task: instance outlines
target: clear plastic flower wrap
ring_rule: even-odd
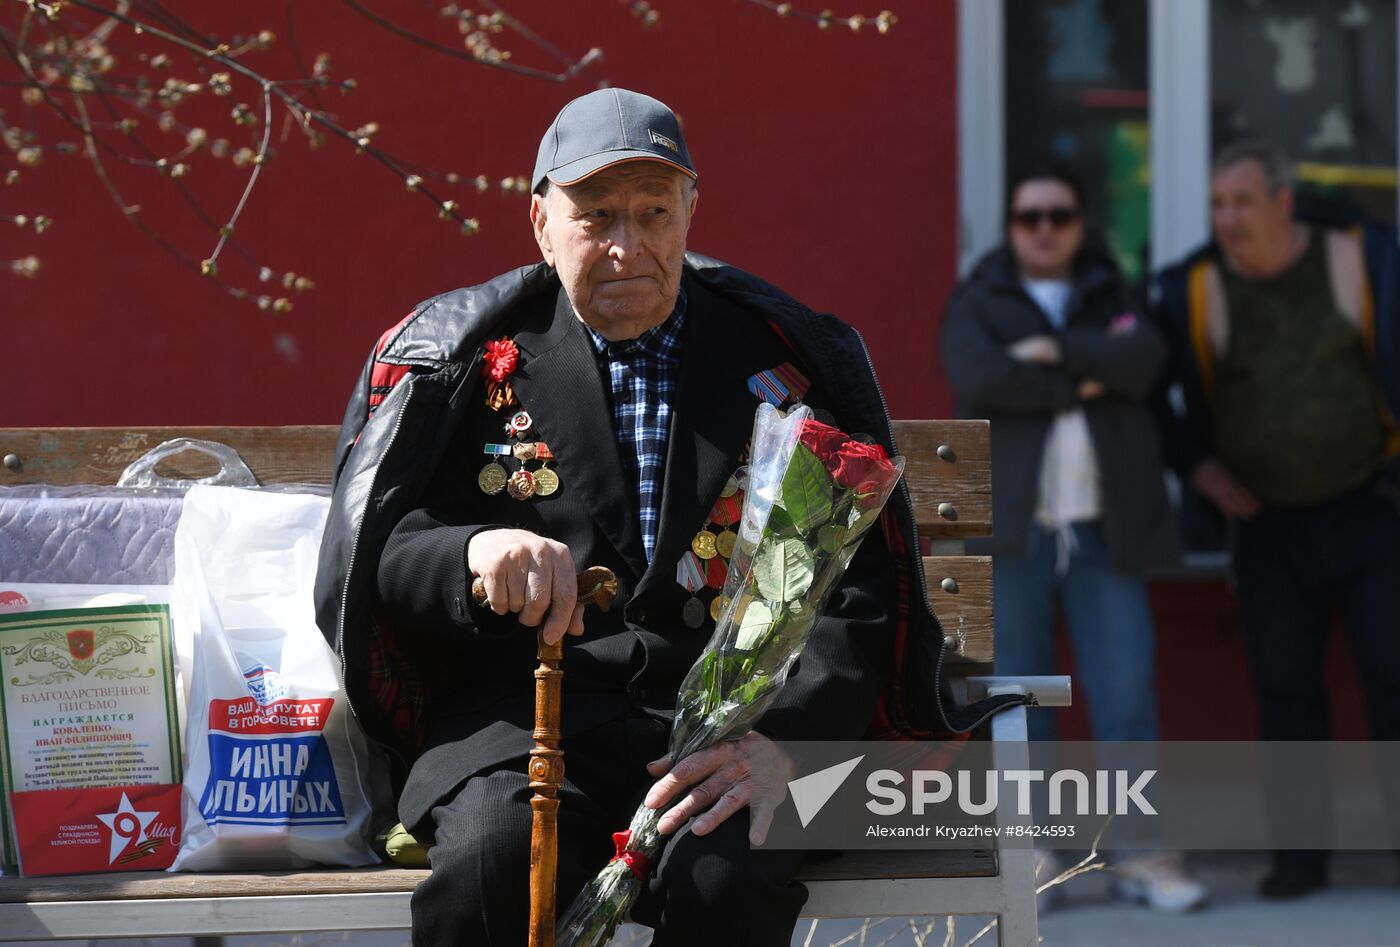
[[[743,738],[766,711],[802,650],[829,597],[902,474],[903,458],[890,459],[879,445],[864,443],[815,420],[805,405],[786,414],[765,403],[756,414],[741,526],[722,592],[720,617],[709,643],[680,686],[669,746],[670,758],[677,762],[716,743]],[[618,854],[582,891],[557,924],[557,947],[603,947],[626,916],[666,841],[657,828],[664,811],[642,806],[637,809],[627,830],[614,836]]]

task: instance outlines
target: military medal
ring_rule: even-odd
[[[762,400],[779,408],[799,402],[810,388],[810,381],[793,363],[789,362],[751,376],[746,383],[748,390]]]
[[[710,513],[709,517],[710,521],[718,523],[722,528],[727,528],[739,520],[742,512],[743,497],[739,493],[728,497],[721,497],[715,504]]]
[[[677,582],[693,594],[706,585],[706,570],[704,562],[692,552],[683,554],[677,568]]]
[[[514,436],[524,434],[531,430],[533,425],[533,421],[528,411],[520,410],[513,415],[505,426],[505,430],[508,435]]]
[[[530,472],[522,469],[511,475],[507,481],[506,488],[509,495],[516,500],[527,500],[535,494],[536,488],[534,477]]]
[[[515,458],[523,463],[537,458],[537,447],[535,442],[517,442],[512,447],[512,452]]]
[[[719,523],[723,529],[715,538],[717,553],[726,561],[732,557],[737,540],[737,536],[730,527],[739,519],[742,511],[743,494],[737,489],[737,481],[732,476],[729,482],[735,484],[735,492],[727,495],[723,491],[710,514],[711,521]]]
[[[682,608],[682,618],[685,625],[692,630],[702,627],[706,614],[706,608],[699,598],[693,597],[686,601]]]
[[[550,496],[559,489],[560,481],[556,473],[548,468],[543,468],[533,473],[536,493],[541,496]]]
[[[702,559],[707,560],[714,558],[717,553],[717,547],[715,535],[707,529],[702,529],[694,535],[691,544],[691,548],[695,555]]]
[[[726,580],[728,569],[728,565],[726,561],[718,556],[706,561],[706,585],[717,590],[722,589]]]
[[[717,624],[720,618],[724,605],[724,595],[716,595],[712,601],[709,610],[711,617]]]
[[[488,495],[498,495],[506,486],[509,478],[503,466],[497,463],[489,463],[481,469],[478,475],[478,484],[481,490]]]
[[[533,473],[537,493],[541,496],[550,496],[558,490],[561,484],[558,474],[552,469],[547,466],[548,461],[554,459],[553,453],[544,442],[535,442],[533,446],[535,450],[533,455],[543,463],[542,467]]]
[[[510,453],[510,444],[491,444],[484,444],[483,453],[493,457],[493,461],[484,466],[478,474],[478,484],[480,489],[488,495],[497,495],[506,487],[510,476],[504,466],[499,461],[499,457],[504,456]]]
[[[740,466],[726,482],[702,529],[693,535],[689,550],[683,553],[677,569],[677,581],[693,595],[683,608],[682,617],[690,628],[698,627],[695,610],[700,601],[695,594],[702,586],[722,590],[726,581],[730,562],[736,551],[738,536],[733,527],[742,516],[748,470],[746,466]],[[721,595],[716,595],[709,607],[709,615],[717,621],[721,607]],[[719,533],[711,529],[712,524],[721,526]]]
[[[682,556],[677,569],[677,581],[692,595],[682,607],[682,618],[687,627],[697,630],[703,623],[706,611],[703,603],[695,594],[706,585],[706,564],[692,552],[686,552]]]

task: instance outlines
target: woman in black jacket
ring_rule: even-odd
[[[968,549],[993,556],[998,673],[1017,675],[1052,674],[1055,670],[1054,625],[1057,605],[1065,611],[1074,658],[1076,689],[1085,696],[1095,740],[1153,741],[1158,737],[1155,685],[1155,636],[1143,572],[1177,560],[1175,533],[1163,481],[1156,429],[1145,401],[1166,356],[1158,331],[1137,313],[1120,273],[1109,257],[1086,244],[1082,186],[1070,172],[1047,164],[1026,168],[1009,190],[1007,241],[980,261],[952,295],[941,332],[941,355],[962,417],[991,419],[994,537]],[[1144,868],[1140,885],[1126,887],[1157,907],[1180,910],[1198,903],[1205,893],[1171,863],[1164,871]],[[1028,715],[1031,739],[1053,739],[1053,718],[1045,712]],[[1119,864],[1120,884],[1131,875],[1134,860]]]

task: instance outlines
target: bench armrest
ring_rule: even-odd
[[[1071,678],[1065,675],[1054,676],[973,676],[966,679],[969,696],[974,699],[1002,694],[1026,694],[1032,696],[1039,707],[1069,707],[1072,701]]]

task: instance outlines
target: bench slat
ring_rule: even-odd
[[[992,499],[990,425],[987,421],[904,420],[893,422],[897,445],[906,458],[905,472],[921,534],[928,538],[943,539],[990,536],[992,531]],[[951,502],[956,511],[956,521],[939,513],[940,505]],[[939,456],[939,447],[950,448],[952,460]]]
[[[135,938],[193,937],[196,945],[218,944],[227,936],[354,931],[406,930],[411,926],[410,892],[303,893],[291,888],[277,895],[225,897],[0,903],[0,941],[101,940]]]
[[[940,556],[923,558],[923,568],[927,583],[929,604],[940,622],[944,635],[957,638],[958,648],[947,653],[946,660],[951,664],[970,664],[989,665],[993,662],[994,648],[992,562],[990,557],[960,556]],[[953,579],[957,592],[947,591],[942,584],[945,579]]]
[[[322,425],[274,427],[191,427],[0,429],[0,457],[15,455],[21,464],[19,471],[0,465],[0,485],[43,483],[56,485],[114,484],[125,467],[165,440],[186,437],[217,441],[233,447],[263,483],[328,483],[338,428]],[[214,472],[214,462],[196,454],[187,453],[163,462],[159,470],[171,476],[206,476]]]
[[[412,891],[419,881],[427,876],[427,870],[385,866],[361,869],[323,869],[304,871],[243,873],[135,872],[28,878],[9,876],[0,879],[0,903],[55,901],[279,896],[293,892],[311,894]]]
[[[0,877],[0,904],[14,903],[276,897],[292,892],[303,895],[412,892],[428,871],[385,866],[360,869],[324,869],[311,871],[216,873],[133,872],[30,878]],[[881,879],[991,876],[996,873],[995,857],[990,851],[862,851],[842,853],[835,858],[816,861],[804,867],[797,877],[801,880],[826,881],[856,878]]]
[[[233,446],[263,483],[328,483],[338,429],[330,424],[280,427],[172,427],[0,429],[0,457],[18,457],[19,470],[0,466],[0,486],[42,482],[55,485],[113,484],[126,466],[163,441],[183,436],[216,441]],[[921,535],[932,538],[956,538],[991,535],[990,433],[986,421],[915,420],[894,422],[897,442],[907,461],[906,471]],[[171,476],[212,474],[212,463],[191,453],[165,461],[161,468]],[[956,521],[938,514],[938,508],[948,502],[956,509]],[[939,447],[951,448],[953,461],[938,457]]]

